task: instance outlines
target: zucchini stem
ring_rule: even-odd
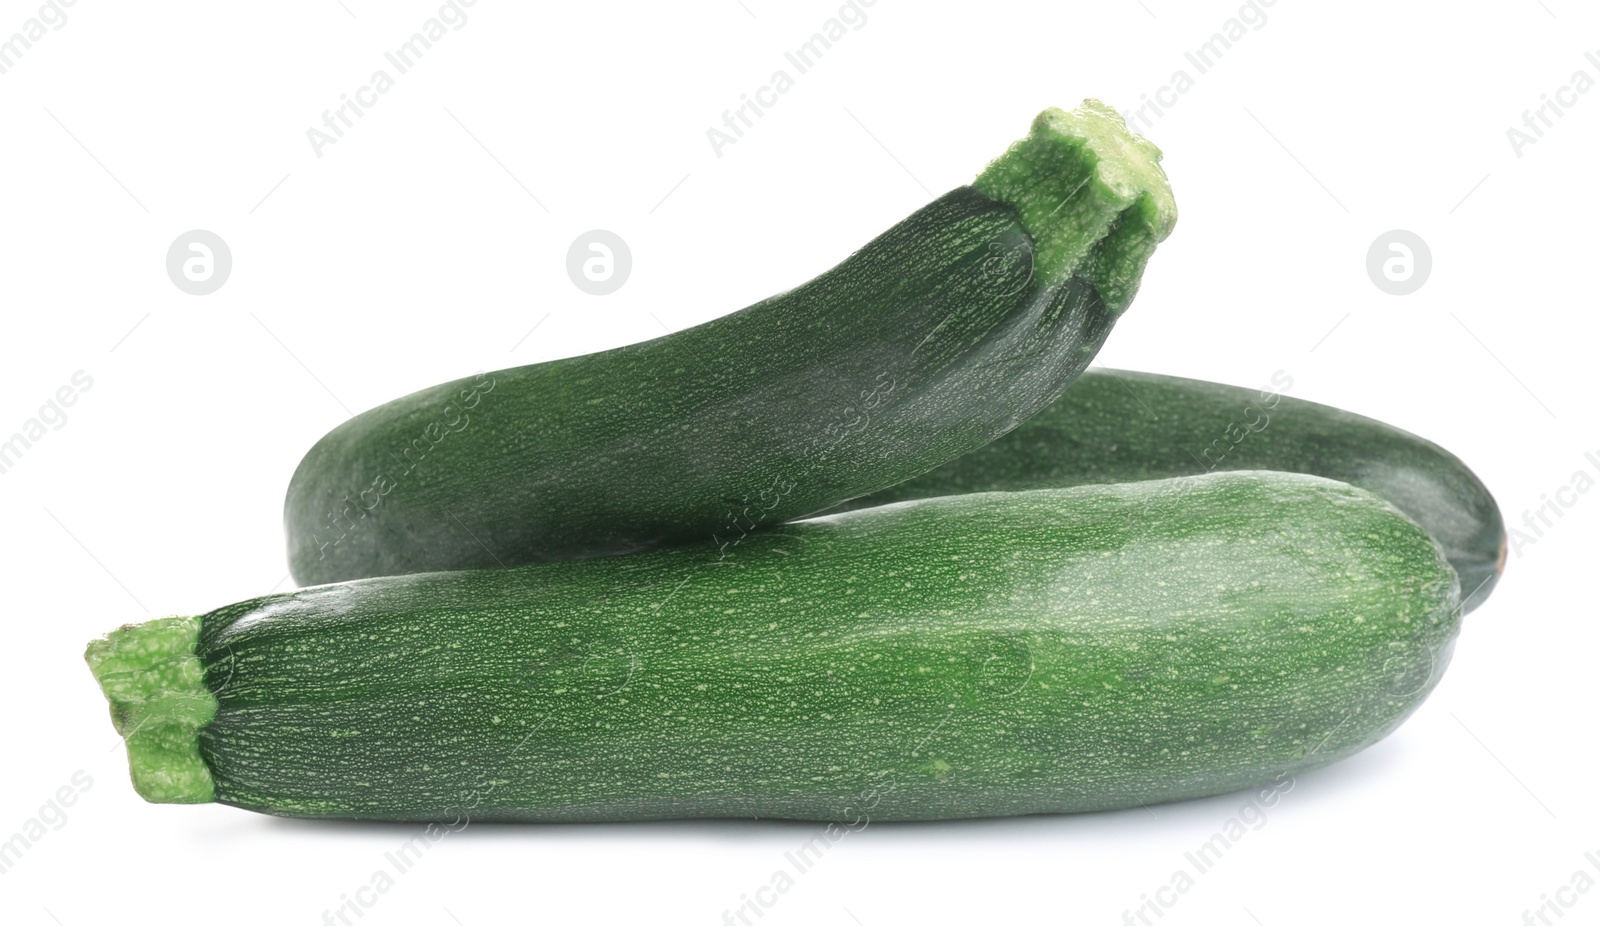
[[[1118,315],[1131,303],[1145,265],[1157,244],[1170,234],[1178,214],[1165,173],[1160,166],[1161,152],[1154,144],[1128,129],[1119,113],[1099,100],[1088,99],[1076,110],[1046,109],[1035,118],[1029,134],[988,165],[972,184],[981,192],[1014,208],[1035,243],[1034,268],[1046,284],[1056,285],[1077,274],[1095,284],[1111,314]]]
[[[134,789],[148,801],[159,803],[202,803],[214,800],[213,778],[199,751],[198,732],[216,716],[218,700],[205,686],[203,667],[196,653],[200,630],[200,617],[165,617],[135,625],[126,625],[90,643],[84,656],[109,703],[114,726],[125,740]]]

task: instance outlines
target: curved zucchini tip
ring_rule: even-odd
[[[1509,551],[1507,534],[1502,531],[1497,554],[1492,569],[1469,591],[1467,590],[1468,578],[1463,576],[1464,595],[1463,606],[1465,613],[1474,610],[1486,600],[1503,576]]]
[[[110,705],[113,724],[125,740],[133,785],[142,798],[153,803],[203,803],[215,800],[212,774],[199,753],[198,731],[215,717],[219,701],[205,686],[203,665],[196,652],[201,628],[200,617],[166,617],[135,625],[126,625],[89,644],[84,656]]]

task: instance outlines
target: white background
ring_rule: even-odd
[[[0,841],[19,831],[80,770],[93,783],[0,880],[0,915],[9,924],[189,921],[316,924],[357,892],[417,828],[283,821],[220,806],[150,806],[132,793],[119,741],[81,656],[86,641],[124,622],[209,609],[288,585],[281,522],[282,490],[304,449],[350,414],[450,377],[612,347],[704,321],[813,276],[938,193],[967,182],[1044,108],[1098,96],[1127,111],[1186,69],[1195,83],[1147,132],[1163,149],[1182,217],[1098,362],[1258,386],[1283,369],[1297,395],[1376,416],[1445,444],[1480,472],[1515,525],[1600,456],[1594,392],[1597,92],[1589,92],[1519,157],[1506,132],[1583,69],[1599,80],[1600,16],[1576,0],[1508,0],[1486,4],[1279,1],[1202,76],[1185,58],[1239,11],[1237,3],[1157,0],[982,5],[881,0],[738,143],[715,155],[705,133],[839,9],[834,0],[532,5],[482,0],[336,144],[315,155],[306,134],[439,8],[433,1],[303,0],[251,7],[180,0],[154,6],[81,0],[0,77],[0,252],[4,327],[0,437],[19,427],[80,369],[94,384],[0,479],[5,606]],[[1395,736],[1343,764],[1309,775],[1160,918],[1160,923],[1520,922],[1600,852],[1594,789],[1598,624],[1592,591],[1600,492],[1587,493],[1513,557],[1494,599],[1466,619],[1454,662],[1436,693]],[[1122,922],[1240,808],[1237,795],[1121,813],[868,828],[832,846],[759,923]],[[821,827],[748,821],[636,825],[472,827],[437,844],[361,917],[361,924],[719,923]],[[567,245],[589,228],[612,229],[632,246],[634,274],[613,296],[584,295],[565,275]],[[168,244],[191,228],[211,229],[232,246],[233,277],[208,297],[181,293],[164,272]],[[1432,277],[1412,296],[1382,294],[1364,270],[1369,243],[1394,227],[1415,231],[1432,247]],[[35,0],[2,2],[0,38],[37,13]],[[1598,888],[1573,899],[1564,922],[1600,921]]]

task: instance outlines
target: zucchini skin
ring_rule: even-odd
[[[937,199],[814,280],[734,314],[657,339],[595,354],[494,372],[426,389],[356,416],[320,439],[298,466],[286,495],[285,518],[292,575],[302,585],[379,575],[474,568],[632,552],[676,541],[727,549],[754,528],[805,515],[904,479],[986,443],[1052,400],[1091,361],[1115,320],[1091,282],[1078,276],[1048,287],[1033,279],[997,280],[989,269],[999,252],[1027,267],[1033,245],[1013,209],[965,186]]]
[[[987,443],[1049,403],[1084,369],[1135,295],[1148,258],[1172,230],[1177,214],[1157,147],[1128,130],[1116,109],[1087,99],[1079,109],[1040,112],[1028,132],[973,180],[918,210],[827,272],[798,287],[697,327],[602,353],[516,368],[423,390],[356,416],[322,437],[297,467],[284,502],[291,573],[300,584],[629,553],[673,542],[700,542],[725,552],[753,531],[895,484]]]
[[[216,790],[196,797],[279,815],[421,821],[593,821],[748,816],[840,821],[929,819],[1111,809],[1219,793],[1271,782],[1356,752],[1390,732],[1424,699],[1448,661],[1459,624],[1459,585],[1433,539],[1372,493],[1298,473],[1220,473],[1193,479],[938,498],[790,523],[750,537],[731,557],[692,547],[516,568],[375,578],[253,599],[200,616],[191,649],[216,708],[185,713],[202,719],[197,746]],[[112,699],[119,728],[154,737],[137,704]]]
[[[1505,563],[1506,533],[1502,515],[1489,489],[1461,460],[1434,442],[1376,420],[1333,407],[1279,394],[1292,380],[1258,390],[1152,373],[1096,368],[1085,371],[1059,399],[1000,439],[911,480],[839,506],[845,510],[945,494],[1053,488],[1177,477],[1211,471],[1263,470],[1308,473],[1362,487],[1386,499],[1436,538],[1459,576],[1468,612],[1480,605],[1494,589]]]

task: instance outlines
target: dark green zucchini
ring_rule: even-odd
[[[732,557],[700,545],[515,568],[374,578],[258,598],[195,617],[162,619],[112,632],[86,654],[126,741],[136,789],[152,802],[212,801],[280,815],[452,822],[471,820],[567,821],[736,816],[848,821],[929,819],[1123,808],[1264,785],[1356,752],[1393,730],[1428,694],[1448,661],[1459,624],[1457,578],[1432,539],[1375,494],[1299,473],[1220,473],[1193,479],[935,498],[781,525],[750,537]]]
[[[727,551],[750,532],[904,480],[988,442],[1050,402],[1087,365],[1134,294],[1147,259],[1176,219],[1157,148],[1128,131],[1115,111],[1091,100],[1073,114],[1053,109],[975,181],[933,201],[812,281],[714,321],[658,339],[605,352],[500,371],[424,390],[363,413],[325,435],[302,460],[287,491],[285,518],[292,575],[302,584],[423,571],[483,567],[638,551],[669,541],[698,542]]]
[[[1191,475],[1213,471],[1268,470],[1313,474],[1363,487],[1388,500],[1436,538],[1461,578],[1467,612],[1479,605],[1492,591],[1505,562],[1506,534],[1500,511],[1488,489],[1462,461],[1435,443],[1375,420],[1332,407],[1282,395],[1293,380],[1280,370],[1269,385],[1257,390],[1156,374],[1099,368],[1088,370],[1054,403],[1000,439],[916,478],[845,504],[842,510],[945,494],[1104,484]]]

